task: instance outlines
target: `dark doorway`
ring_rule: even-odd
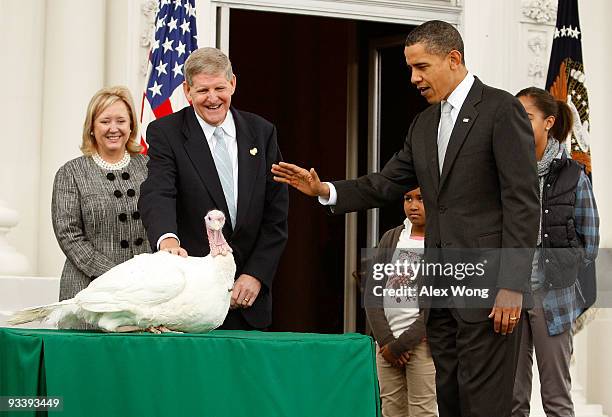
[[[411,27],[407,26],[361,22],[341,19],[230,9],[230,55],[237,78],[237,90],[232,103],[238,108],[261,115],[277,125],[279,142],[284,159],[308,168],[315,167],[323,180],[343,179],[346,175],[347,101],[349,90],[347,75],[349,64],[357,62],[359,66],[358,96],[359,144],[358,162],[360,175],[367,173],[368,85],[367,55],[370,40],[376,37],[407,34]],[[343,328],[345,224],[344,216],[328,216],[316,201],[292,190],[290,194],[289,240],[274,282],[273,330],[330,333],[341,333]],[[385,137],[380,157],[389,158],[391,150],[399,150],[414,113],[410,103],[420,100],[415,90],[393,106],[394,95],[383,100],[389,111],[383,124]],[[359,248],[365,244],[366,217],[360,214],[358,228]],[[404,215],[395,208],[385,220],[386,224],[400,224]],[[403,46],[399,58],[391,53],[389,60],[400,59],[399,70],[410,80],[403,58]],[[394,80],[397,74],[385,71],[385,85],[406,82]],[[366,328],[363,312],[359,307],[357,327],[360,332]]]
[[[354,27],[353,22],[326,18],[236,10],[232,9],[230,17],[230,55],[237,77],[237,90],[233,102],[239,108],[257,113],[276,124],[280,146],[284,159],[304,166],[315,167],[321,178],[345,178],[347,70],[348,57],[345,49]],[[290,191],[289,240],[274,283],[273,292],[273,330],[333,333],[341,333],[343,329],[344,217],[327,215],[314,199],[306,197],[295,191]]]
[[[378,98],[379,110],[378,128],[379,126],[379,156],[378,160],[380,168],[397,152],[401,149],[413,118],[429,105],[410,81],[411,74],[406,64],[404,54],[404,36],[392,35],[388,37],[376,37],[370,38],[370,51],[374,50],[378,53],[379,61],[379,94]],[[406,218],[403,209],[403,198],[394,204],[380,209],[378,221],[378,240],[388,230],[397,226]]]

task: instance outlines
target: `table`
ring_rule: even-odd
[[[379,417],[380,413],[374,342],[370,337],[358,334],[333,335],[235,331],[215,331],[205,334],[109,334],[81,331],[0,328],[0,395],[38,396],[58,396],[63,398],[63,411],[48,411],[49,415],[84,417],[160,416],[169,417],[187,416],[320,417],[324,416]],[[2,414],[23,417],[48,414],[21,411]]]

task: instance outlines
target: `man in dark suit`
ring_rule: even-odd
[[[281,160],[275,126],[257,115],[230,108],[231,98],[237,85],[229,59],[217,48],[202,48],[193,52],[185,62],[184,92],[193,105],[150,124],[147,131],[149,146],[148,178],[142,183],[139,207],[151,244],[157,249],[183,256],[206,256],[210,251],[204,225],[204,217],[209,210],[218,209],[224,212],[226,221],[223,232],[233,251],[237,268],[237,277],[232,291],[230,312],[221,328],[230,329],[266,328],[271,324],[272,281],[287,239],[288,190],[286,186],[273,181],[270,171],[271,165]]]
[[[533,135],[528,118],[518,101],[508,93],[485,85],[468,71],[464,64],[463,42],[457,29],[442,21],[429,21],[414,29],[407,37],[405,49],[406,62],[412,71],[411,81],[432,105],[414,118],[402,150],[395,154],[382,170],[354,180],[321,183],[315,171],[283,163],[272,166],[276,181],[288,184],[330,206],[335,214],[378,207],[397,201],[406,190],[420,186],[428,218],[426,226],[426,250],[453,248],[534,248],[540,215]],[[510,417],[516,357],[520,332],[513,331],[519,322],[523,296],[529,289],[532,252],[527,249],[517,256],[507,256],[503,251],[495,265],[495,298],[492,308],[473,308],[452,297],[443,298],[445,309],[439,303],[427,311],[427,335],[436,368],[437,400],[441,417]]]

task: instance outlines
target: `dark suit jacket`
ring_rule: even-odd
[[[333,209],[334,213],[361,210],[397,202],[406,191],[420,186],[427,215],[425,248],[533,248],[536,243],[540,212],[538,184],[532,127],[521,103],[509,93],[484,85],[477,77],[460,111],[450,138],[441,175],[438,168],[437,133],[440,117],[440,104],[432,105],[415,117],[405,141],[404,148],[393,156],[380,173],[373,173],[357,179],[335,182],[337,193],[337,204]],[[524,250],[519,258],[505,250],[495,264],[496,270],[494,287],[529,292],[531,269],[530,250]],[[464,321],[484,321],[490,310],[484,309],[459,309]]]
[[[242,311],[247,322],[257,328],[267,327],[271,324],[272,282],[287,239],[288,190],[286,186],[272,181],[271,163],[278,163],[282,157],[278,147],[275,126],[262,118],[254,114],[231,109],[236,124],[238,155],[238,193],[236,226],[232,227],[226,202],[210,149],[192,106],[152,122],[147,129],[149,148],[148,177],[142,185],[139,206],[151,245],[155,246],[160,236],[166,233],[175,233],[190,256],[207,256],[209,250],[204,221],[205,214],[214,208],[225,212],[226,222],[222,231],[233,251],[237,267],[237,276],[244,273],[255,277],[262,282],[261,292],[252,307]]]

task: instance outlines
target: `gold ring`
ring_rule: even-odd
[[[244,298],[244,300],[242,301],[249,302],[249,298]]]
[[[508,318],[510,319],[508,320],[515,321],[517,320],[517,317],[515,317],[512,316]]]

